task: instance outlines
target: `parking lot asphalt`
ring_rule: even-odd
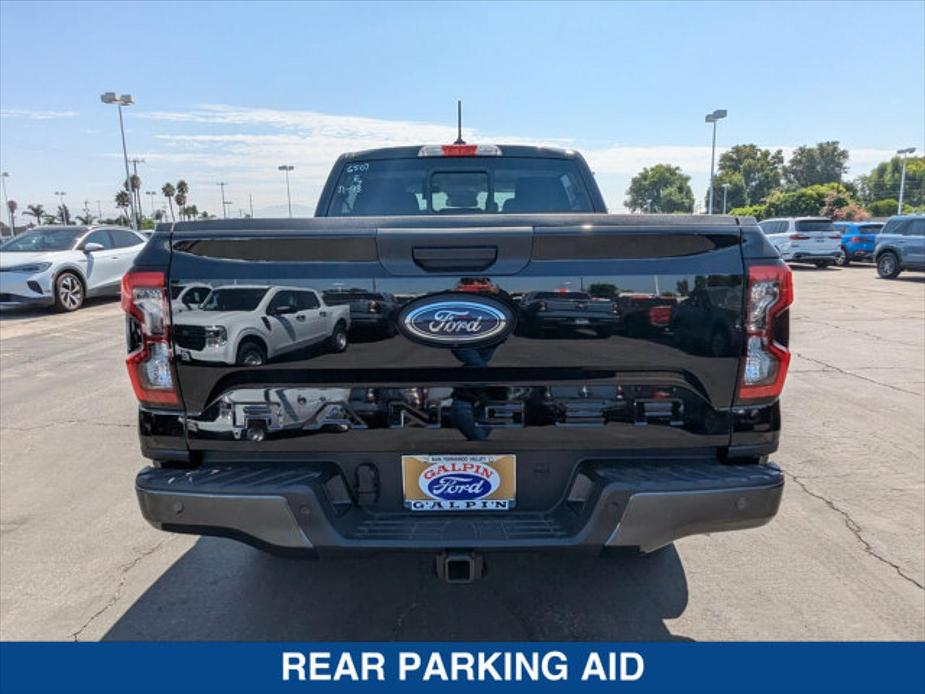
[[[784,426],[782,448],[774,458],[787,472],[787,486],[778,518],[757,530],[688,538],[654,555],[605,559],[516,555],[491,558],[488,577],[474,584],[452,587],[433,578],[428,557],[401,556],[316,562],[275,558],[230,540],[168,535],[146,525],[138,511],[133,489],[134,475],[143,464],[135,433],[135,404],[124,369],[123,322],[117,302],[97,302],[75,314],[32,313],[0,315],[0,638],[35,640],[458,640],[886,640],[925,639],[925,277],[911,273],[893,281],[878,280],[870,265],[826,270],[794,269],[797,296],[792,323],[793,364],[783,398]]]

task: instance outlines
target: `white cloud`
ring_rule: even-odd
[[[66,118],[71,118],[80,115],[75,111],[46,111],[23,109],[4,109],[0,111],[0,117],[21,118],[32,120],[46,120]]]
[[[343,152],[391,146],[451,142],[457,136],[453,125],[303,111],[212,105],[205,105],[182,111],[136,111],[133,117],[172,125],[171,132],[154,135],[156,141],[164,145],[139,154],[153,166],[185,175],[190,182],[199,181],[200,190],[212,188],[219,177],[235,189],[252,191],[257,205],[278,203],[281,178],[276,166],[285,162],[296,167],[292,177],[293,191],[303,201],[313,205],[333,162]],[[691,179],[698,200],[707,185],[710,163],[710,148],[706,146],[669,145],[641,146],[614,145],[583,147],[580,140],[536,138],[489,133],[466,127],[463,135],[468,141],[519,144],[539,144],[580,149],[597,175],[612,209],[619,209],[631,177],[647,166],[666,162],[680,167]],[[851,177],[861,174],[892,155],[892,150],[864,148],[851,150]],[[771,145],[770,149],[782,149],[788,157],[794,145]],[[717,148],[717,159],[725,149]]]

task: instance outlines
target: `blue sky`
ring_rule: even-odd
[[[293,202],[310,211],[332,161],[340,151],[381,145],[452,141],[457,97],[464,100],[469,141],[550,143],[578,148],[589,158],[611,209],[620,210],[629,180],[642,166],[663,162],[681,165],[701,200],[708,180],[710,131],[702,116],[715,108],[727,108],[730,116],[719,125],[718,146],[749,142],[777,149],[836,138],[852,151],[852,175],[864,173],[898,147],[925,145],[925,2],[793,3],[499,4],[97,3],[4,2],[0,6],[0,168],[10,172],[7,189],[21,207],[38,201],[53,208],[55,190],[65,190],[72,210],[99,199],[106,214],[123,175],[116,109],[99,103],[102,91],[132,92],[138,103],[125,112],[130,156],[146,158],[139,171],[145,190],[158,190],[164,181],[189,180],[192,202],[217,214],[220,210],[218,180],[225,180],[235,214],[252,194],[256,210],[282,213],[286,188],[277,164],[293,163]]]

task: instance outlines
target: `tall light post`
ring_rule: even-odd
[[[705,116],[705,122],[713,124],[711,156],[710,181],[708,212],[709,216],[713,214],[714,196],[714,168],[715,156],[716,134],[716,125],[717,121],[727,116],[727,111],[723,109],[718,109]]]
[[[155,198],[157,195],[157,191],[146,191],[145,194],[149,196],[151,207],[151,218],[154,219],[155,209]]]
[[[100,221],[102,222],[102,215],[101,202],[100,200],[96,200],[96,201],[98,208],[98,216]]]
[[[62,224],[67,224],[69,220],[65,219],[64,212],[64,198],[67,193],[63,191],[55,191],[53,194],[59,198],[59,210],[61,213],[62,220]]]
[[[902,155],[902,162],[901,179],[898,203],[898,207],[897,214],[902,214],[902,210],[904,195],[904,188],[906,173],[907,155],[914,153],[916,150],[915,146],[903,149],[897,150],[897,154]]]
[[[278,170],[285,172],[287,192],[288,210],[289,214],[289,218],[292,218],[292,210],[291,201],[290,184],[289,173],[294,169],[294,165],[278,165]]]
[[[11,235],[15,233],[13,225],[13,215],[10,209],[6,187],[6,178],[10,176],[9,172],[5,171],[0,172],[0,183],[2,183],[2,188],[4,208],[9,216],[10,220],[10,227]]]
[[[226,209],[227,211],[227,205],[225,197],[225,185],[228,185],[224,182],[219,182],[215,184],[220,187],[221,191],[222,206],[223,218],[227,218]]]
[[[723,199],[722,214],[725,215],[727,211],[727,196],[730,185],[729,183],[722,184],[723,192]]]
[[[129,170],[127,151],[122,112],[122,107],[132,105],[135,103],[131,94],[122,94],[117,96],[115,92],[107,92],[100,95],[102,102],[106,104],[115,104],[118,108],[120,129],[122,142],[125,172],[125,185],[130,197],[130,203],[132,208],[131,223],[132,228],[137,230],[135,205],[134,198],[132,194],[131,181]]]

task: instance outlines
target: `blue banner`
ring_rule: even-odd
[[[4,694],[66,692],[102,694],[134,692],[149,693],[340,692],[558,692],[589,691],[728,693],[827,692],[845,694],[873,692],[922,694],[925,690],[925,643],[633,643],[607,644],[539,643],[157,643],[0,643],[0,691]]]

